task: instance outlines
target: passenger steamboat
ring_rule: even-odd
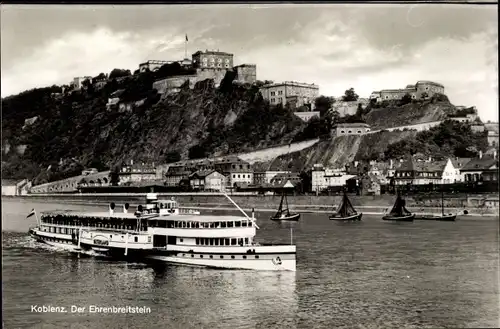
[[[250,218],[226,193],[225,195],[244,216],[226,216],[200,215],[197,211],[180,209],[176,200],[158,200],[157,194],[151,193],[147,195],[145,206],[139,205],[134,213],[128,213],[128,204],[124,204],[122,213],[114,211],[115,205],[111,203],[108,212],[89,213],[68,211],[55,211],[42,214],[36,227],[30,229],[30,235],[36,240],[54,246],[60,246],[78,252],[90,250],[107,256],[145,261],[150,261],[228,269],[239,269],[285,271],[296,271],[296,246],[292,244],[288,245],[263,245],[256,243],[254,239],[258,228],[253,211]]]

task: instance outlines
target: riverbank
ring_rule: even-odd
[[[52,194],[50,195],[34,195],[14,197],[21,200],[56,202],[60,203],[90,205],[106,205],[113,202],[119,207],[128,202],[133,209],[144,202],[145,194]],[[497,217],[499,212],[498,206],[493,206],[494,202],[489,203],[484,200],[498,200],[498,195],[475,195],[461,196],[455,195],[444,200],[444,213],[455,213],[463,215],[465,210],[468,216],[488,216]],[[217,193],[159,193],[159,199],[175,197],[181,207],[203,210],[234,210],[235,208],[224,195]],[[342,196],[300,196],[288,196],[289,207],[294,211],[302,213],[330,213],[334,205],[339,205]],[[394,195],[382,195],[380,196],[350,196],[351,203],[359,211],[369,215],[381,215],[392,208],[395,199]],[[260,212],[274,212],[278,207],[282,197],[269,195],[262,196],[243,194],[230,196],[238,205],[246,211],[253,209]],[[427,198],[420,196],[406,196],[407,208],[418,215],[441,214],[441,198]]]

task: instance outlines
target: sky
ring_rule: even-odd
[[[87,5],[1,5],[1,96],[5,97],[31,88],[67,84],[76,76],[95,76],[101,72],[108,73],[114,68],[137,70],[138,64],[149,59],[166,60],[184,59],[186,34],[188,56],[198,50],[218,50],[234,53],[234,64],[257,64],[257,80],[294,81],[318,84],[322,95],[339,97],[351,86],[362,97],[368,97],[374,90],[403,88],[420,80],[430,80],[443,84],[450,100],[454,105],[476,106],[482,120],[498,121],[498,22],[497,5],[409,4],[403,5],[331,4],[301,5],[293,4],[271,5],[210,5]]]

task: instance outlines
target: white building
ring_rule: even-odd
[[[315,164],[312,171],[312,192],[318,192],[328,188],[328,187],[343,186],[347,184],[347,180],[357,176],[353,175],[348,175],[344,169],[335,169],[325,168],[320,164]]]

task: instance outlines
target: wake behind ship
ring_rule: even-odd
[[[252,213],[252,217],[248,216],[229,196],[225,195],[245,216],[225,216],[201,215],[194,210],[182,212],[175,200],[158,200],[156,194],[149,193],[145,207],[140,205],[135,213],[128,213],[128,204],[124,208],[124,213],[114,213],[114,204],[111,203],[109,212],[82,213],[84,212],[58,211],[43,213],[36,227],[30,229],[30,235],[38,241],[78,252],[90,250],[109,257],[161,262],[218,268],[281,271],[296,271],[296,245],[262,245],[255,242],[256,230],[259,228]]]

